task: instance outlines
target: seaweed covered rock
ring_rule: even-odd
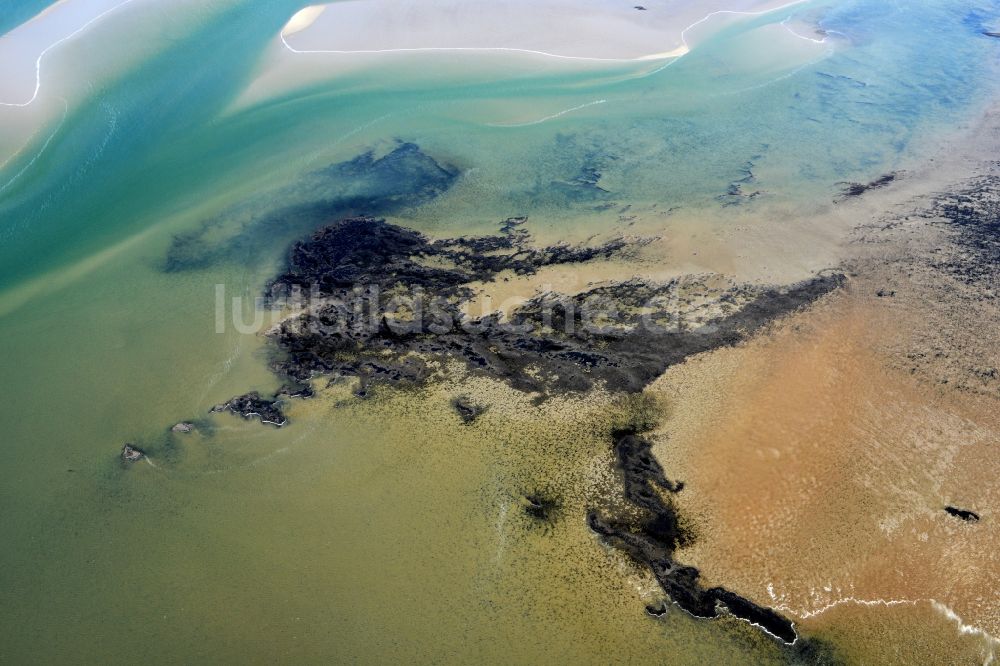
[[[960,189],[939,195],[925,215],[942,221],[954,234],[954,239],[961,251],[950,258],[939,259],[939,268],[946,270],[967,283],[996,284],[1000,279],[997,268],[1000,264],[1000,176],[985,176],[973,180]]]
[[[666,615],[668,611],[668,606],[664,601],[657,604],[650,604],[646,605],[645,609],[648,615],[655,618],[661,618]]]
[[[598,287],[576,295],[543,294],[514,309],[505,320],[494,313],[473,319],[461,309],[472,295],[471,283],[488,281],[504,271],[528,275],[545,266],[573,264],[627,253],[647,241],[615,239],[596,246],[530,246],[516,219],[506,221],[499,235],[431,241],[418,233],[373,218],[349,218],[323,229],[291,249],[286,271],[269,285],[270,298],[309,297],[301,313],[284,321],[271,334],[284,354],[277,366],[282,373],[301,382],[321,373],[359,376],[363,382],[422,383],[431,375],[428,359],[458,359],[472,371],[504,379],[520,390],[544,392],[551,390],[583,391],[602,381],[609,389],[636,393],[672,365],[691,355],[738,342],[776,318],[788,314],[840,286],[842,275],[824,275],[784,289],[752,289],[737,285],[718,298],[714,309],[682,322],[677,309],[691,307],[678,301],[679,282],[654,284],[636,280]]]
[[[487,408],[471,401],[468,397],[461,396],[452,400],[452,405],[455,410],[464,423],[469,424],[473,422],[477,419],[485,412]]]
[[[125,443],[122,448],[120,455],[121,460],[126,463],[136,462],[143,458],[146,453],[131,443]]]
[[[275,399],[262,398],[257,392],[250,392],[243,395],[235,397],[225,403],[215,406],[212,411],[217,412],[229,411],[246,419],[258,418],[263,424],[269,424],[279,427],[284,426],[287,420],[280,407],[280,403]]]
[[[508,270],[518,274],[529,274],[544,266],[581,262],[613,255],[627,247],[625,239],[618,239],[596,246],[573,246],[566,244],[535,248],[526,244],[527,236],[514,232],[525,218],[511,218],[506,221],[502,232],[496,236],[468,237],[432,241],[420,233],[370,217],[355,217],[342,220],[317,231],[307,240],[295,243],[289,254],[287,270],[272,282],[269,289],[271,296],[279,296],[297,288],[324,296],[345,296],[360,286],[377,286],[384,291],[398,285],[421,288],[442,295],[453,295],[470,282],[490,279],[502,271]]]
[[[622,550],[634,560],[648,567],[672,601],[695,617],[714,618],[720,616],[720,607],[735,616],[759,626],[785,643],[794,643],[797,638],[793,623],[782,615],[722,587],[705,588],[699,581],[700,573],[696,568],[679,564],[674,558],[676,549],[691,538],[682,526],[670,495],[681,492],[684,484],[668,480],[662,468],[651,453],[651,442],[634,431],[627,430],[614,433],[613,438],[618,470],[622,478],[625,499],[634,510],[618,517],[608,517],[595,510],[588,512],[588,523],[592,530],[608,543]]]

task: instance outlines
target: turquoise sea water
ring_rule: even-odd
[[[754,70],[752,28],[788,17],[790,10],[736,24],[660,73],[631,79],[575,74],[463,85],[459,77],[437,89],[412,88],[405,68],[375,70],[360,92],[353,77],[231,115],[222,115],[233,98],[251,79],[259,55],[298,3],[256,3],[227,10],[112,81],[71,113],[38,162],[3,192],[2,285],[7,286],[58,263],[85,256],[119,238],[151,226],[182,202],[220,195],[223,186],[253,178],[264,187],[285,185],[302,171],[358,152],[367,142],[397,138],[416,139],[428,151],[473,172],[468,188],[481,178],[495,194],[490,201],[455,193],[454,214],[478,217],[475,209],[563,208],[563,197],[544,190],[551,180],[573,178],[582,166],[598,165],[616,201],[654,200],[675,205],[704,205],[725,191],[749,159],[758,166],[758,188],[788,198],[803,188],[829,189],[835,181],[868,177],[900,163],[917,132],[951,124],[964,108],[988,95],[997,47],[980,32],[979,16],[990,16],[991,7],[923,2],[918,8],[884,3],[843,3],[827,8],[810,4],[794,12],[832,32],[830,49],[815,48],[816,61],[795,72]],[[540,115],[603,99],[607,101],[547,123],[515,129],[484,126],[485,104],[498,100],[538,107]],[[369,123],[373,124],[344,141],[341,137]],[[5,173],[19,172],[17,160]]]
[[[676,616],[665,626],[648,623],[623,573],[599,568],[600,548],[577,533],[519,536],[518,525],[494,529],[506,482],[526,473],[516,430],[477,434],[446,425],[421,433],[420,409],[408,396],[388,398],[397,420],[388,423],[376,410],[307,408],[296,426],[280,431],[213,417],[211,441],[183,442],[164,430],[250,388],[274,389],[259,336],[215,332],[215,284],[251,298],[276,269],[289,242],[307,231],[313,219],[268,214],[313,197],[306,175],[372,149],[380,156],[405,140],[462,172],[454,187],[438,199],[392,210],[395,219],[433,233],[483,232],[507,216],[529,214],[540,235],[578,237],[613,225],[622,206],[683,208],[723,221],[778,206],[808,214],[835,195],[838,181],[869,179],[916,160],[924,142],[970,117],[993,96],[1000,43],[979,34],[1000,12],[997,2],[814,2],[732,24],[662,71],[645,64],[587,73],[548,71],[536,76],[462,73],[442,55],[414,64],[387,58],[386,64],[233,110],[280,28],[304,2],[229,3],[95,87],[55,128],[0,171],[0,369],[3,379],[0,460],[0,661],[19,663],[227,660],[464,661],[535,661],[564,654],[598,663],[672,650],[685,662],[732,659],[748,650],[777,661],[790,656],[737,627],[699,624]],[[791,17],[827,30],[828,42],[792,64],[761,58],[761,29]],[[160,463],[123,471],[115,456],[124,440],[145,442]],[[371,197],[396,194],[402,185],[387,178],[382,193],[341,174],[321,183],[330,194],[358,187]],[[192,234],[207,259],[169,265],[176,235]],[[746,203],[726,193],[750,168],[762,197]],[[0,16],[0,33],[45,5],[25,1]],[[557,566],[561,548],[585,552],[570,575]],[[422,84],[409,68],[427,66],[453,72]],[[509,538],[519,560],[497,564],[498,541]],[[595,591],[571,578],[620,577]],[[588,419],[603,419],[598,410],[580,419],[577,441],[589,441]],[[579,179],[596,173],[600,189],[580,186]],[[446,421],[446,400],[428,411]],[[596,439],[573,455],[596,455]]]
[[[9,0],[4,3],[0,17],[0,35],[8,32],[37,14],[52,4],[52,0]]]

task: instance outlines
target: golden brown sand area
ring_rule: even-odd
[[[1000,626],[1000,605],[994,591],[1000,582],[997,554],[1000,531],[992,520],[1000,501],[993,464],[1000,425],[997,400],[934,388],[891,366],[876,352],[885,338],[905,335],[878,305],[859,291],[871,285],[854,283],[849,291],[787,321],[771,336],[692,360],[669,371],[651,390],[665,398],[672,412],[657,435],[657,453],[670,474],[688,484],[679,499],[682,510],[697,520],[698,540],[679,557],[700,568],[708,584],[724,584],[793,616],[805,632],[831,637],[854,658],[951,663],[960,654],[981,662],[994,653]],[[984,519],[969,525],[942,511],[946,504],[974,508]]]

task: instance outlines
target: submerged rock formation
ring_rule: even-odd
[[[717,201],[721,202],[723,206],[736,206],[751,201],[764,194],[762,190],[747,191],[744,187],[756,183],[757,179],[753,170],[756,166],[756,161],[762,159],[762,155],[759,154],[754,156],[744,164],[740,170],[741,177],[732,181],[729,185],[726,194],[716,197]]]

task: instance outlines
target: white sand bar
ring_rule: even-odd
[[[4,71],[0,83],[0,106],[30,106],[41,92],[43,71],[47,57],[63,44],[82,34],[86,29],[128,5],[136,0],[60,0],[30,20],[0,38],[0,70]]]
[[[565,58],[605,60],[635,60],[676,57],[687,52],[696,38],[710,29],[711,19],[747,17],[801,4],[787,0],[565,0],[504,0],[493,2],[476,2],[468,0],[348,0],[304,9],[292,18],[281,35],[286,47],[296,52],[343,53],[369,53],[416,50],[505,50],[529,52]]]

